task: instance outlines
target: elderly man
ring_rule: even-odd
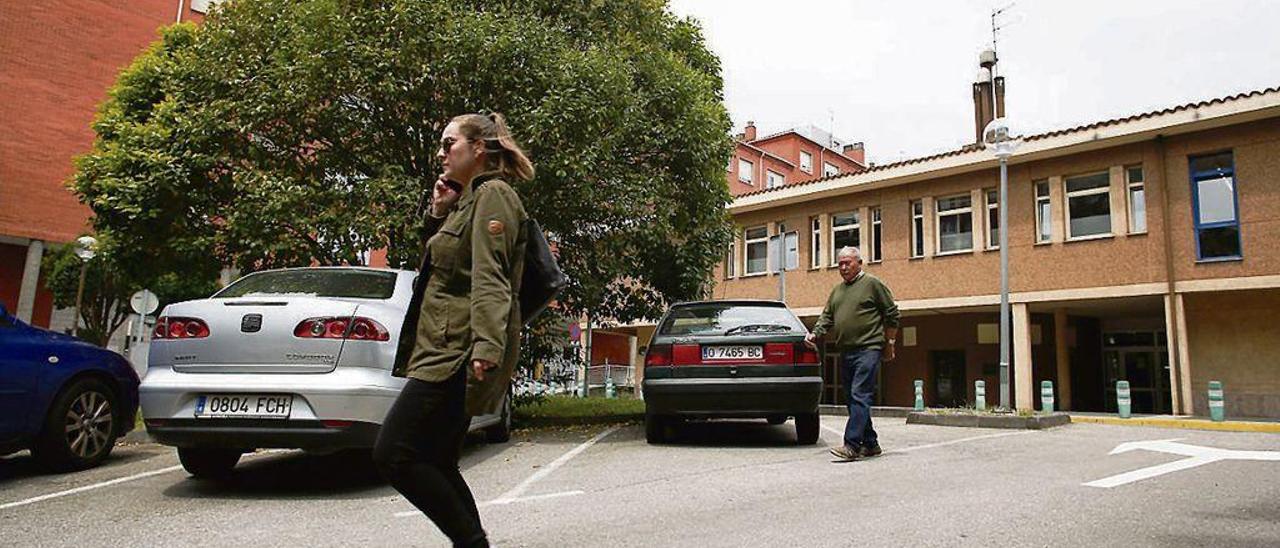
[[[842,446],[830,449],[833,455],[843,461],[852,461],[881,454],[876,433],[872,426],[870,407],[875,394],[877,374],[881,360],[892,361],[895,356],[895,344],[899,323],[899,313],[890,291],[879,279],[862,270],[862,259],[857,248],[845,247],[838,251],[838,267],[843,281],[833,289],[812,332],[805,341],[816,348],[815,339],[829,335],[839,353],[840,373],[847,391],[848,418]]]

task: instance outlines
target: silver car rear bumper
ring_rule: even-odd
[[[184,446],[224,446],[236,438],[244,438],[246,447],[367,446],[367,429],[379,426],[405,383],[404,379],[392,377],[387,369],[346,366],[321,374],[180,373],[164,367],[150,368],[139,389],[143,416],[153,437],[162,443]],[[289,418],[285,420],[197,419],[195,415],[196,400],[202,394],[290,394],[294,396]],[[347,439],[322,426],[320,421],[347,421],[366,434]]]

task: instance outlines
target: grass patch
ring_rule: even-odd
[[[514,410],[514,418],[519,419],[567,419],[644,414],[644,400],[629,398],[619,398],[611,399],[594,397],[582,398],[560,395],[546,397],[538,402],[520,406]]]

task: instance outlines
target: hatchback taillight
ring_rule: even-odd
[[[649,347],[645,355],[645,367],[656,366],[668,366],[672,364],[672,347],[669,345],[654,345]]]
[[[295,337],[304,338],[337,339],[380,341],[389,341],[389,332],[382,325],[373,319],[361,317],[320,317],[303,320],[295,328],[294,333]]]
[[[805,342],[794,343],[794,349],[795,363],[798,365],[820,365],[820,360],[817,350],[809,346]]]
[[[204,321],[196,318],[178,317],[159,317],[153,327],[152,340],[167,339],[182,339],[205,338],[209,336],[210,332],[209,328]]]

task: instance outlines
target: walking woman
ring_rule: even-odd
[[[456,546],[488,546],[476,503],[459,470],[460,451],[472,415],[494,412],[502,403],[517,359],[521,321],[517,296],[528,235],[521,232],[528,216],[517,194],[506,181],[533,178],[533,166],[511,135],[501,114],[466,114],[454,118],[444,130],[437,155],[444,169],[433,189],[430,215],[426,223],[426,250],[402,330],[393,374],[409,379],[384,421],[374,449],[374,462],[391,484],[440,528]]]

